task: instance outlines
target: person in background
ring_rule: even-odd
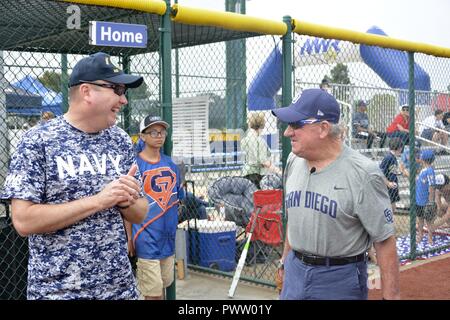
[[[332,90],[328,79],[325,76],[321,82],[319,86],[319,88],[325,91],[330,94],[332,93]]]
[[[400,138],[403,146],[409,144],[409,105],[401,105],[400,108],[400,113],[395,116],[393,120],[386,129],[386,136],[390,138]],[[384,141],[382,141],[381,145],[384,146]]]
[[[410,174],[410,150],[409,145],[405,146],[403,151],[401,155],[399,167],[401,173],[407,178],[409,178]],[[414,152],[416,164],[415,166],[416,176],[416,180],[417,178],[417,173],[418,173],[421,166],[420,153],[421,150],[420,147],[421,144],[417,141],[415,141],[415,145]]]
[[[437,174],[435,178],[437,213],[438,218],[434,222],[434,227],[437,228],[443,225],[447,224],[447,227],[450,227],[450,186],[449,179],[448,175],[444,174]]]
[[[428,233],[428,243],[433,245],[433,238],[434,226],[433,221],[437,213],[437,205],[435,201],[435,171],[433,165],[435,158],[434,150],[426,149],[421,151],[422,168],[416,181],[416,213],[418,221],[418,229],[416,241],[418,244],[422,241],[424,230],[423,231],[424,224],[426,224]]]
[[[367,112],[367,104],[363,100],[359,100],[356,105],[357,107],[357,112],[353,116],[352,125],[353,123],[353,134],[355,138],[363,139],[367,139],[367,147],[368,149],[372,148],[373,142],[377,136],[370,128],[369,120]]]
[[[147,300],[160,300],[165,298],[164,290],[174,281],[174,267],[175,239],[178,222],[178,208],[180,200],[185,196],[181,185],[179,168],[170,157],[162,153],[161,149],[165,141],[169,124],[156,115],[149,115],[140,122],[140,138],[145,146],[137,156],[137,160],[143,183],[143,190],[149,202],[149,209],[143,222],[132,224],[126,222],[126,228],[128,236],[128,245],[130,256],[137,256],[137,264],[136,276],[140,293]]]
[[[419,128],[419,133],[421,137],[427,140],[432,141],[446,147],[448,142],[448,134],[444,132],[435,129],[440,129],[445,131],[445,127],[443,123],[444,112],[439,109],[434,112],[434,115],[429,116],[425,118]],[[446,155],[450,154],[443,148],[435,153],[438,155]]]
[[[144,218],[149,204],[141,192],[141,183],[130,138],[127,133],[116,125],[117,115],[128,101],[124,93],[130,88],[137,88],[143,83],[143,77],[126,74],[113,64],[109,55],[99,52],[81,59],[74,67],[69,80],[69,109],[64,115],[32,128],[24,134],[12,158],[2,195],[3,199],[12,199],[12,221],[18,233],[29,238],[28,283],[27,298],[51,300],[100,299],[138,299],[138,292],[127,254],[127,243],[123,220],[139,224]]]
[[[450,132],[450,112],[445,112],[443,116],[443,117],[442,121],[446,131]]]
[[[41,118],[41,123],[47,122],[48,121],[54,118],[55,118],[55,114],[53,112],[49,111],[44,111],[43,113],[42,111]]]
[[[399,195],[398,182],[398,174],[400,173],[397,158],[401,155],[402,151],[402,141],[398,138],[394,138],[389,140],[389,151],[382,160],[380,164],[380,168],[384,175],[384,181],[386,186],[387,186],[391,204],[393,214],[395,214],[396,208],[396,204],[400,199]]]
[[[260,190],[260,182],[266,171],[272,172],[281,176],[281,169],[277,167],[272,163],[270,150],[265,140],[261,137],[261,133],[265,125],[264,113],[260,112],[253,112],[249,114],[248,123],[249,128],[241,142],[241,148],[245,155],[243,168],[242,171],[242,176],[255,184]]]

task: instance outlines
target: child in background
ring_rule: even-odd
[[[144,144],[136,159],[143,182],[143,190],[149,203],[147,215],[141,224],[131,224],[125,220],[125,225],[127,233],[130,256],[136,255],[137,259],[136,277],[139,291],[146,300],[158,300],[165,299],[165,290],[174,280],[174,267],[175,239],[178,222],[178,202],[184,198],[184,191],[181,185],[181,175],[178,167],[169,156],[163,154],[161,150],[166,139],[169,124],[156,115],[149,115],[142,120],[140,126],[140,139]]]
[[[416,182],[416,213],[418,220],[418,231],[416,241],[417,243],[422,242],[424,222],[426,223],[428,234],[428,243],[433,245],[433,237],[432,237],[434,229],[433,221],[436,215],[437,207],[435,200],[435,173],[434,168],[432,165],[435,159],[435,156],[433,150],[423,150],[421,153],[422,168]]]
[[[392,208],[392,212],[394,215],[396,207],[396,203],[400,200],[398,188],[398,178],[399,170],[397,158],[401,155],[402,151],[403,145],[402,141],[398,138],[392,138],[389,142],[389,147],[390,151],[386,154],[381,163],[380,167],[385,177],[384,181],[387,186]]]

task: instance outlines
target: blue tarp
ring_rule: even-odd
[[[6,106],[7,112],[11,114],[18,114],[23,116],[27,116],[40,115],[42,108],[42,97],[38,95],[29,93],[24,90],[8,85],[5,90]]]
[[[22,79],[12,84],[14,87],[25,90],[27,93],[36,94],[42,97],[42,111],[49,111],[53,112],[57,116],[62,114],[62,93],[57,93],[44,86],[39,80],[30,76],[27,76]]]

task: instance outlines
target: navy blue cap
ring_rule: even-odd
[[[429,162],[433,162],[435,159],[435,155],[433,150],[429,149],[424,149],[426,150],[422,150],[420,159]]]
[[[287,107],[272,110],[272,113],[281,121],[287,123],[293,123],[299,121],[313,118],[319,120],[327,120],[333,123],[338,123],[340,118],[340,106],[334,97],[322,89],[308,89],[303,91],[297,100],[293,101],[293,103]]]
[[[122,84],[129,88],[135,88],[140,86],[143,81],[143,77],[124,73],[121,69],[113,64],[109,55],[102,52],[98,52],[82,59],[77,63],[73,69],[69,82],[69,87],[75,86],[81,84],[81,81],[89,81],[104,80],[116,84]]]

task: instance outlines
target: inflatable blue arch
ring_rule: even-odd
[[[409,76],[408,65],[408,54],[403,51],[372,46],[359,45],[359,53],[364,63],[368,66],[390,87],[396,89],[408,89],[408,80]],[[249,86],[247,98],[247,105],[249,110],[270,110],[276,107],[275,96],[281,87],[282,83],[282,54],[279,47],[276,45]],[[424,91],[425,93],[417,95],[416,100],[416,104],[429,104],[430,78],[428,74],[416,63],[414,65],[414,84],[416,90]],[[387,36],[379,27],[372,27],[366,32],[368,33]],[[400,104],[407,103],[408,99],[407,95],[407,91],[401,91],[399,97]],[[331,42],[326,42],[325,49],[332,45]]]

